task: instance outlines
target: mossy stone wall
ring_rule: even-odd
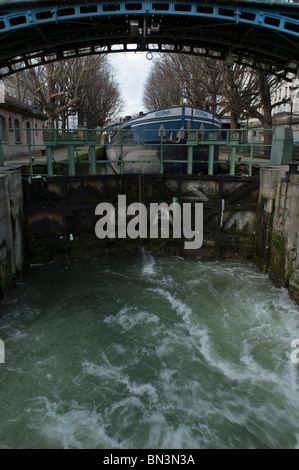
[[[273,281],[275,285],[288,288],[291,295],[299,304],[299,297],[299,175],[295,174],[289,175],[288,166],[281,166],[261,169],[259,195],[257,207],[256,228],[256,263],[264,269]]]

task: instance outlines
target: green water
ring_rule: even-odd
[[[299,320],[298,309],[288,296],[286,290],[274,288],[266,277],[256,267],[230,262],[204,262],[173,257],[154,257],[144,252],[141,256],[111,257],[69,267],[45,266],[33,267],[29,278],[18,286],[16,295],[2,305],[0,317],[0,338],[5,342],[5,363],[0,365],[0,448],[193,449],[210,448],[299,448],[299,365],[291,361],[291,341],[299,336]]]

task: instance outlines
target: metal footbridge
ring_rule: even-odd
[[[299,5],[292,3],[234,0],[150,0],[146,1],[130,0],[26,0],[0,1],[0,77],[35,66],[67,58],[106,53],[145,51],[150,59],[153,52],[177,52],[205,56],[245,64],[285,78],[290,72],[296,74],[299,63]]]

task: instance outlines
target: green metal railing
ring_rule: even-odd
[[[207,175],[214,175],[215,164],[225,163],[229,165],[229,174],[233,176],[236,172],[237,160],[246,165],[248,174],[251,177],[254,164],[260,163],[260,160],[254,160],[257,156],[256,148],[259,148],[258,157],[270,155],[270,144],[256,143],[254,133],[251,129],[210,129],[188,129],[184,131],[188,138],[183,142],[168,143],[161,132],[159,144],[148,143],[148,134],[155,131],[133,132],[135,138],[134,142],[128,142],[132,130],[118,130],[119,139],[117,143],[110,138],[117,131],[113,128],[67,130],[55,129],[18,129],[10,128],[5,130],[0,141],[0,165],[11,165],[15,163],[4,155],[6,148],[23,146],[24,154],[20,162],[23,166],[28,167],[30,175],[34,176],[36,167],[40,168],[42,164],[46,165],[45,175],[51,176],[55,174],[54,168],[56,164],[53,154],[60,148],[64,148],[66,155],[65,160],[60,162],[68,166],[67,174],[75,177],[78,160],[76,161],[75,152],[79,147],[88,148],[88,169],[87,174],[97,175],[99,166],[102,168],[101,173],[105,173],[109,168],[120,174],[126,173],[126,164],[139,165],[143,164],[158,163],[160,175],[164,173],[166,163],[172,163],[186,165],[186,174],[193,175],[195,164],[204,163],[207,167]],[[130,160],[126,158],[125,152],[129,145],[131,149],[140,150],[140,146],[144,149],[157,149],[158,159]],[[111,148],[117,149],[118,157],[114,160],[105,158],[97,159],[96,152],[97,147],[104,147],[106,153]],[[186,157],[170,160],[165,158],[165,152],[168,147],[176,148],[180,154],[182,148],[185,148]],[[204,147],[208,157],[204,160],[194,159],[194,149]],[[13,144],[9,142],[16,131],[26,139],[24,143]],[[42,143],[36,144],[31,137],[41,131],[43,138]],[[255,129],[254,132],[266,132],[261,129]],[[220,155],[215,158],[216,148]],[[14,158],[18,161],[18,155]]]
[[[75,131],[65,130],[64,131],[58,130],[44,130],[43,135],[44,143],[46,150],[47,167],[49,176],[53,176],[53,148],[60,146],[67,147],[69,167],[69,176],[75,176],[75,158],[74,151],[76,146],[81,146],[88,147],[89,151],[90,170],[90,174],[96,174],[96,156],[95,152],[96,142],[96,130],[84,130],[79,133]]]

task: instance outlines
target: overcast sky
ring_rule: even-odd
[[[122,116],[132,115],[140,112],[141,111],[145,111],[142,101],[143,87],[148,73],[153,61],[147,59],[145,53],[137,52],[130,52],[128,53],[115,53],[110,55],[109,59],[114,69],[116,78],[120,86],[122,97],[125,102],[122,114]]]

